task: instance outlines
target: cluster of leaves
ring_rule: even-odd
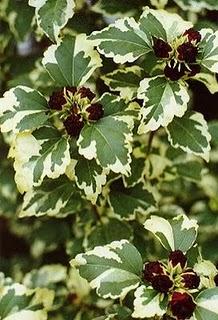
[[[0,319],[57,320],[84,319],[109,320],[127,320],[132,318],[214,320],[217,316],[218,278],[217,274],[218,204],[217,198],[218,186],[217,158],[218,150],[218,124],[212,103],[210,121],[204,119],[204,111],[196,103],[195,84],[198,89],[205,85],[209,99],[218,92],[218,50],[217,1],[115,0],[32,0],[26,1],[2,0],[0,7],[0,63],[0,92],[1,165],[0,170],[0,228],[2,239],[0,268],[5,274],[0,276]],[[145,276],[148,263],[159,263],[159,271],[151,271],[153,279]],[[188,261],[173,263],[171,257],[176,251]],[[197,280],[193,286],[189,284],[193,275]],[[183,284],[187,276],[189,285]]]

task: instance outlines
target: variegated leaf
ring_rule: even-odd
[[[0,98],[0,127],[2,132],[8,132],[13,131],[14,133],[21,132],[27,130],[33,130],[41,126],[47,121],[48,117],[46,113],[48,111],[46,99],[37,91],[24,86],[19,86],[9,90],[5,93],[3,98]]]
[[[173,81],[169,81],[163,76],[155,76],[157,77],[143,79],[140,83],[140,86],[138,90],[138,98],[143,99],[144,103],[143,107],[140,111],[142,120],[138,129],[138,133],[141,134],[158,129],[161,126],[165,127],[172,121],[175,116],[182,117],[187,109],[187,104],[189,100],[187,89],[183,83]]]
[[[114,0],[110,0],[110,2],[107,0],[98,0],[97,2],[92,5],[91,10],[95,12],[100,13],[106,16],[113,16],[120,17],[129,15],[133,15],[137,10],[138,4],[139,6],[141,1],[143,5],[143,1],[138,0],[137,7],[136,4],[131,0],[119,0],[121,1]]]
[[[197,296],[195,301],[197,305],[195,309],[194,314],[196,320],[216,320],[218,317],[218,287],[214,288],[207,289],[203,291]]]
[[[163,301],[163,298],[160,293],[155,290],[151,288],[147,288],[145,285],[141,285],[143,286],[138,287],[134,295],[135,295],[134,306],[134,311],[132,315],[133,318],[151,318],[157,316],[161,317],[162,316],[166,313],[167,307],[167,302],[165,298]]]
[[[200,51],[198,59],[198,61],[201,65],[207,69],[212,72],[218,73],[218,31],[215,32],[211,29],[202,29],[200,32],[202,37],[202,41],[200,43],[199,51]]]
[[[218,5],[216,0],[174,0],[174,2],[184,10],[190,10],[195,12],[199,12],[203,9],[216,10],[218,10]]]
[[[191,248],[195,241],[197,236],[197,232],[198,226],[196,220],[190,219],[184,215],[180,215],[169,221],[161,217],[155,216],[151,216],[151,218],[147,220],[144,224],[145,229],[150,230],[167,250],[180,250],[185,252]]]
[[[10,156],[15,158],[14,167],[16,172],[15,179],[18,188],[21,193],[28,191],[34,186],[39,186],[46,176],[53,179],[58,178],[60,175],[65,173],[66,168],[70,162],[69,144],[67,138],[61,136],[61,134],[54,127],[43,127],[31,133],[29,132],[18,134],[10,150]]]
[[[170,13],[166,11],[162,10],[155,10],[148,8],[150,7],[145,7],[139,21],[139,26],[141,31],[146,34],[147,38],[151,40],[152,36],[162,39],[169,42],[173,41],[177,36],[181,36],[186,30],[192,27],[192,23],[184,20],[178,15],[174,13]]]
[[[132,66],[124,69],[116,70],[103,76],[102,77],[103,80],[108,87],[113,91],[119,91],[122,98],[130,100],[136,97],[137,95],[137,91],[141,80],[144,76],[145,74],[142,68],[141,68],[137,66]]]
[[[94,205],[96,202],[99,194],[101,194],[102,188],[102,186],[106,184],[106,177],[108,172],[100,166],[98,165],[94,159],[92,160],[87,160],[87,159],[83,157],[79,157],[79,158],[75,167],[75,178],[77,186],[81,189],[84,190],[87,200],[90,200]]]
[[[56,83],[61,86],[81,86],[89,79],[92,74],[97,68],[101,66],[101,59],[97,51],[93,49],[91,41],[87,40],[85,34],[80,34],[76,36],[66,36],[56,45],[50,46],[44,54],[44,58],[42,59],[42,63]]]
[[[78,266],[80,274],[83,278],[87,279],[93,289],[96,289],[98,295],[104,298],[110,298],[114,299],[119,297],[124,298],[128,292],[136,288],[139,284],[143,265],[141,256],[135,247],[126,240],[119,241],[115,241],[105,246],[100,246],[96,247],[92,250],[85,253],[77,255],[73,261],[72,259],[71,264]]]
[[[81,132],[77,143],[79,147],[79,153],[89,160],[96,159],[97,163],[107,170],[111,170],[117,173],[121,173],[125,175],[128,175],[130,171],[130,165],[131,159],[130,154],[132,150],[131,141],[132,143],[132,131],[134,124],[134,116],[137,114],[134,108],[138,108],[138,104],[134,104],[126,105],[125,101],[116,96],[105,93],[99,101],[103,105],[104,111],[104,118],[93,124],[89,125],[85,125]]]
[[[109,202],[114,212],[118,216],[123,219],[134,219],[137,213],[141,213],[141,214],[145,215],[156,210],[156,201],[153,194],[149,191],[144,188],[142,184],[139,184],[131,188],[124,188],[123,184],[122,184],[121,180],[115,182],[110,186]]]
[[[40,187],[34,188],[25,194],[22,206],[19,212],[19,217],[36,216],[48,215],[49,216],[64,217],[70,214],[76,213],[81,209],[83,202],[80,195],[76,189],[75,184],[69,180],[64,176],[63,176],[58,179],[52,180],[45,180]]]
[[[168,138],[169,141],[174,148],[180,148],[188,153],[197,155],[201,157],[207,161],[209,161],[210,143],[211,137],[209,133],[207,123],[204,119],[202,114],[195,112],[188,112],[184,117],[180,119],[176,118],[171,122],[167,128]]]
[[[29,0],[29,5],[35,7],[37,21],[38,25],[42,28],[43,32],[53,41],[56,41],[62,28],[65,26],[69,19],[73,16],[74,12],[75,2],[74,0]]]
[[[216,74],[212,73],[201,72],[201,73],[195,75],[192,79],[197,80],[203,83],[207,88],[210,92],[212,94],[218,92],[218,82],[216,76]]]
[[[99,52],[109,58],[113,58],[113,60],[117,63],[133,62],[141,56],[152,50],[151,44],[147,38],[146,34],[140,30],[138,25],[134,19],[135,18],[125,18],[117,20],[113,25],[111,25],[100,31],[94,31],[89,38],[90,40],[94,40],[94,42],[98,47]]]

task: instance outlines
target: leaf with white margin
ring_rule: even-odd
[[[155,290],[151,288],[146,287],[145,285],[140,285],[142,286],[138,287],[134,294],[135,295],[134,304],[134,312],[132,313],[132,317],[135,318],[149,318],[157,316],[162,316],[166,313],[167,307],[167,303],[166,299],[164,300],[161,299],[162,297],[161,293],[160,293]]]
[[[46,176],[50,178],[55,179],[65,173],[66,168],[70,162],[70,153],[69,151],[70,147],[67,138],[63,137],[57,129],[53,127],[41,127],[40,129],[36,130],[32,133],[26,132],[18,134],[12,144],[10,151],[10,156],[15,158],[14,167],[16,172],[15,179],[18,189],[22,193],[30,190],[35,186],[39,186]]]
[[[96,69],[102,65],[100,56],[97,51],[93,49],[93,43],[87,39],[85,34],[80,34],[76,36],[71,36],[67,35],[56,45],[52,45],[45,51],[42,63],[47,70],[50,75],[55,81],[58,85],[63,86],[80,86],[84,84],[90,77]]]
[[[42,125],[47,121],[48,117],[47,113],[48,109],[46,99],[37,91],[27,87],[23,86],[18,86],[13,88],[8,91],[6,91],[3,98],[0,98],[0,127],[2,132],[8,132],[12,131],[15,133],[21,132],[27,130],[33,130]]]
[[[202,72],[197,74],[191,79],[196,80],[202,82],[207,88],[210,92],[212,94],[218,92],[218,82],[215,74],[211,73]]]
[[[114,24],[110,25],[102,30],[100,31],[94,31],[89,37],[90,40],[94,40],[94,44],[98,46],[98,51],[106,57],[111,58],[117,63],[133,62],[140,57],[145,54],[152,50],[150,42],[147,38],[146,34],[140,30],[138,25],[134,19],[126,17],[127,18],[117,20]]]
[[[6,320],[47,320],[47,313],[45,311],[41,310],[34,311],[28,310],[21,310],[21,311],[14,313],[10,315],[3,319]]]
[[[92,202],[92,204],[95,204],[99,195],[102,191],[102,187],[106,184],[106,177],[108,173],[108,171],[104,169],[96,163],[95,159],[89,160],[83,157],[79,157],[75,167],[75,180],[78,187],[83,190],[86,196],[86,198]]]
[[[216,10],[218,10],[218,5],[216,0],[174,0],[174,2],[184,10],[190,10],[194,12],[199,12],[203,9]]]
[[[138,98],[144,100],[143,106],[140,111],[141,117],[141,122],[138,129],[138,133],[141,134],[151,131],[157,130],[161,126],[165,127],[172,121],[175,116],[182,117],[187,109],[187,104],[189,100],[189,95],[185,86],[182,82],[169,81],[163,76],[155,76],[157,77],[143,79],[140,83],[140,86],[138,90]]]
[[[79,147],[79,153],[89,160],[96,159],[97,163],[107,170],[111,170],[116,173],[121,173],[125,175],[128,175],[130,171],[130,165],[131,159],[130,155],[132,151],[132,132],[134,125],[134,118],[137,114],[136,109],[138,109],[138,104],[133,103],[128,105],[119,97],[109,94],[104,94],[99,101],[102,105],[104,109],[104,117],[95,123],[84,126],[80,134],[77,144]]]
[[[196,309],[195,307],[194,315],[196,320],[217,320],[218,318],[218,287],[214,288],[207,289],[203,291],[197,296],[195,300],[196,304]]]
[[[197,59],[198,63],[207,69],[212,72],[218,73],[218,31],[215,32],[211,29],[201,29],[200,32],[202,39],[199,45],[199,55]]]
[[[72,17],[74,13],[75,1],[73,0],[29,0],[29,5],[35,7],[37,23],[42,29],[45,34],[53,41],[57,40],[61,30],[66,24],[71,17]]]
[[[189,154],[194,154],[201,157],[207,161],[209,161],[209,154],[211,149],[210,144],[211,137],[209,132],[207,123],[204,118],[202,114],[195,112],[187,112],[184,117],[180,118],[181,119],[176,118],[170,123],[166,129],[168,135],[168,139],[171,145],[175,148],[180,148]]]
[[[145,7],[139,21],[139,27],[142,32],[146,34],[147,38],[151,40],[152,36],[159,38],[168,42],[172,42],[175,38],[182,35],[185,31],[194,25],[190,22],[183,20],[179,15],[174,13],[170,13],[164,10],[158,10],[150,9],[149,7]]]
[[[40,216],[44,215],[60,217],[64,217],[70,214],[78,212],[81,208],[83,202],[80,195],[77,190],[74,183],[68,180],[66,176],[61,176],[60,178],[53,180],[45,180],[40,187],[34,188],[29,191],[28,190],[24,196],[22,205],[18,213],[19,217]]]
[[[116,70],[101,77],[102,79],[109,88],[113,91],[119,91],[122,98],[130,100],[136,97],[137,96],[137,92],[141,79],[144,78],[145,73],[143,69],[138,66],[132,66],[124,69]]]
[[[144,225],[145,229],[146,229],[152,232],[165,248],[165,249],[174,251],[175,250],[180,250],[186,252],[192,247],[196,239],[198,226],[196,220],[190,219],[185,215],[180,215],[169,221],[161,217],[155,216],[151,216],[151,218],[145,221]]]
[[[121,219],[125,219],[130,220],[134,219],[137,213],[140,213],[144,215],[156,211],[156,201],[151,191],[145,189],[142,183],[138,184],[131,188],[125,188],[119,179],[113,183],[110,187],[109,199],[108,200],[111,207],[115,214],[119,216]]]
[[[80,275],[88,281],[93,289],[96,289],[97,294],[102,297],[115,299],[119,297],[124,298],[128,292],[136,288],[139,284],[141,280],[141,276],[143,265],[142,259],[136,248],[126,240],[119,241],[115,241],[105,246],[97,246],[92,250],[85,253],[77,255],[71,262],[72,265],[79,268]]]

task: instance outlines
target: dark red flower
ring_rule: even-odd
[[[62,88],[62,90],[54,92],[52,94],[50,97],[48,104],[51,109],[60,110],[61,110],[64,104],[66,104],[66,100],[64,96],[64,91]]]
[[[195,289],[199,287],[200,281],[200,277],[196,274],[197,273],[193,271],[195,270],[189,269],[187,270],[181,275],[183,279],[184,286],[189,289]]]
[[[79,114],[74,114],[74,113],[67,117],[68,118],[64,121],[64,125],[68,134],[75,137],[79,136],[80,133],[84,125],[84,122],[82,118]]]
[[[198,72],[199,74],[201,70],[201,66],[197,64],[192,64],[194,65],[189,65],[189,67],[191,70],[192,71],[188,71],[188,74],[191,78],[191,76],[195,76]]]
[[[185,75],[186,68],[185,68],[184,64],[177,64],[174,65],[174,61],[171,61],[170,64],[168,64],[165,66],[164,73],[166,77],[173,81],[177,81],[178,80]]]
[[[154,276],[164,274],[163,265],[158,261],[153,261],[155,262],[150,262],[145,264],[144,267],[144,272],[143,270],[144,275],[144,279],[149,282],[151,282]]]
[[[195,47],[192,43],[188,42],[180,45],[177,49],[178,54],[178,58],[180,61],[184,61],[188,63],[194,63],[196,60],[197,54],[198,52],[197,47]]]
[[[201,38],[201,34],[197,31],[192,28],[191,28],[187,30],[186,30],[183,35],[185,36],[186,34],[188,37],[189,42],[196,41],[196,43],[200,42]]]
[[[89,115],[88,116],[88,120],[92,121],[96,121],[103,117],[104,112],[103,110],[103,106],[99,103],[94,103],[90,105],[86,110],[87,111]]]
[[[172,313],[178,320],[182,320],[189,319],[192,315],[196,306],[192,298],[189,294],[185,293],[178,292],[174,292],[172,296],[171,301],[169,302]]]
[[[76,93],[77,89],[75,86],[73,87],[66,87],[66,90],[74,94]]]
[[[160,39],[153,37],[153,49],[156,56],[156,57],[161,58],[169,58],[169,54],[172,50],[171,46],[166,42],[161,39]]]
[[[218,285],[218,273],[214,278],[214,280],[217,287]]]
[[[88,88],[85,87],[81,87],[78,91],[77,93],[79,94],[81,98],[87,98],[91,101],[95,98],[95,94]]]
[[[177,266],[179,263],[181,267],[184,268],[186,264],[187,260],[186,256],[184,255],[182,251],[178,250],[174,251],[172,251],[169,256],[169,260],[174,268],[176,266]]]
[[[170,292],[169,291],[171,287],[172,289],[173,283],[171,279],[170,279],[168,275],[158,275],[154,276],[151,282],[153,288],[158,291],[164,293]]]

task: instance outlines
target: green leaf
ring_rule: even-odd
[[[86,39],[86,34],[81,34],[76,36],[66,36],[56,45],[50,46],[44,54],[44,58],[42,59],[42,63],[56,83],[61,86],[80,86],[84,84],[90,77],[95,70],[97,68],[101,66],[101,59],[97,51],[93,49],[92,43]]]
[[[138,90],[138,98],[144,100],[144,105],[140,112],[141,114],[141,123],[138,129],[139,134],[145,133],[149,131],[153,131],[158,129],[161,126],[165,127],[172,121],[175,116],[182,117],[187,109],[187,104],[189,100],[189,96],[186,88],[184,84],[179,82],[173,81],[169,81],[163,76],[157,76],[155,77],[146,79],[146,78],[141,81],[140,86]]]
[[[84,190],[87,200],[90,200],[94,205],[96,202],[99,194],[101,194],[103,185],[107,184],[106,183],[106,177],[108,172],[100,166],[98,165],[94,159],[92,160],[87,160],[87,159],[83,157],[79,157],[75,167],[75,178],[77,186],[81,189]]]
[[[157,216],[153,216],[144,223],[144,228],[152,232],[161,243],[167,250],[180,250],[184,252],[188,251],[193,245],[196,239],[198,226],[196,220],[192,220],[188,218],[184,215],[180,215],[169,221],[163,218]]]
[[[109,58],[113,58],[113,60],[117,63],[133,62],[141,56],[152,50],[151,45],[148,40],[146,34],[140,30],[138,25],[134,19],[135,18],[125,18],[118,20],[113,24],[107,27],[100,31],[94,31],[89,38],[90,40],[94,40],[94,42],[98,47],[99,52]]]
[[[98,101],[103,105],[105,117],[93,124],[84,126],[81,132],[77,143],[79,147],[79,153],[89,160],[96,159],[97,163],[107,170],[111,170],[117,173],[121,173],[128,176],[130,169],[130,165],[131,159],[130,154],[132,150],[131,141],[132,143],[132,131],[134,124],[134,119],[135,111],[130,108],[134,109],[137,104],[126,105],[124,100],[120,99],[121,98],[108,94],[106,94]]]
[[[136,97],[137,95],[137,91],[141,80],[144,76],[145,74],[143,69],[137,66],[132,66],[124,69],[116,70],[101,77],[102,79],[109,88],[113,91],[119,91],[122,98],[130,100]]]
[[[119,0],[121,1],[113,0],[110,1],[106,0],[98,0],[91,8],[91,10],[95,12],[104,14],[106,16],[111,16],[109,15],[116,16],[122,16],[133,15],[135,11],[136,12],[138,8],[137,8],[140,4],[143,5],[143,1],[137,0],[135,4],[132,0]]]
[[[200,51],[199,55],[198,60],[201,65],[207,69],[212,72],[218,73],[218,31],[215,32],[211,29],[202,29],[200,32],[202,37],[202,41],[200,43],[199,51]]]
[[[29,0],[29,5],[35,7],[36,12],[36,16],[38,25],[42,28],[43,32],[53,41],[57,40],[61,29],[65,26],[69,19],[73,16],[74,12],[73,10],[75,5],[74,0]]]
[[[134,309],[134,311],[132,315],[133,318],[149,318],[157,316],[161,317],[162,316],[166,313],[167,307],[167,303],[166,299],[162,301],[161,296],[162,295],[155,290],[151,288],[147,288],[145,285],[141,285],[135,292]]]
[[[178,175],[192,181],[200,181],[202,177],[202,173],[203,167],[202,163],[201,163],[197,161],[187,161],[185,162],[179,162],[179,163],[174,165],[173,168],[177,169],[176,170],[177,175]]]
[[[174,2],[184,10],[190,10],[196,12],[198,12],[202,10],[202,9],[217,10],[218,10],[218,5],[216,0],[174,0]]]
[[[33,186],[39,186],[46,176],[50,178],[55,179],[65,173],[66,168],[70,162],[69,144],[67,138],[63,137],[57,129],[53,127],[43,127],[31,133],[27,132],[18,134],[12,145],[10,152],[10,156],[15,158],[14,167],[16,172],[15,179],[18,188],[21,193],[31,190]]]
[[[211,137],[209,133],[207,123],[204,119],[202,114],[195,112],[187,112],[184,117],[180,119],[176,118],[169,125],[166,130],[168,134],[168,139],[171,145],[175,148],[180,148],[184,151],[190,154],[194,154],[199,156],[209,162],[210,143]]]
[[[131,188],[125,188],[120,180],[115,182],[110,186],[109,202],[114,212],[118,216],[123,219],[134,219],[137,213],[141,213],[141,214],[145,215],[156,210],[156,202],[154,197],[152,193],[144,188],[142,184],[139,184]]]
[[[64,217],[70,214],[78,212],[81,208],[83,202],[80,195],[76,189],[75,184],[69,180],[65,176],[61,176],[59,179],[51,180],[45,180],[40,187],[34,188],[25,194],[22,206],[19,212],[19,217],[36,216],[48,215],[49,216]]]
[[[214,288],[207,289],[203,291],[197,296],[195,301],[197,306],[194,312],[194,313],[196,320],[216,320],[218,317],[218,287]]]
[[[105,223],[101,225],[93,227],[87,238],[86,243],[86,249],[88,250],[92,249],[98,245],[106,245],[110,243],[115,240],[120,240],[125,239],[129,240],[132,238],[133,234],[132,235],[132,230],[128,223],[127,223],[114,218],[110,219]]]
[[[183,20],[179,15],[162,10],[154,10],[150,8],[146,6],[140,18],[139,22],[139,26],[141,31],[146,34],[147,38],[151,40],[152,36],[163,39],[168,42],[172,42],[177,36],[181,36],[186,30],[192,27],[192,23],[187,21]]]
[[[94,249],[83,254],[77,255],[75,259],[71,261],[71,264],[79,267],[80,274],[83,278],[87,279],[91,287],[96,289],[98,295],[104,298],[110,298],[114,299],[119,297],[124,298],[128,292],[134,289],[139,285],[143,266],[142,260],[140,255],[136,248],[126,240],[119,241],[115,241],[108,245],[95,247]]]
[[[9,25],[11,31],[14,35],[17,40],[20,41],[25,41],[25,37],[27,37],[31,32],[31,25],[34,15],[34,9],[29,7],[26,1],[18,2],[13,0],[9,0],[8,2],[7,0],[7,7],[5,8],[5,12],[3,12],[4,17],[7,21]],[[24,20],[25,18],[25,22],[24,24]]]
[[[0,126],[2,132],[6,132],[13,131],[14,133],[21,132],[27,130],[33,130],[39,127],[45,123],[48,118],[47,111],[48,111],[46,99],[37,91],[23,86],[19,86],[9,90],[5,93],[3,98],[0,99]]]

